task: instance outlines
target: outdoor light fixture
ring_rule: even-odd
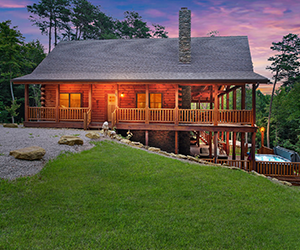
[[[124,97],[124,93],[120,93],[122,94],[119,96]]]
[[[261,147],[265,146],[264,145],[264,136],[265,128],[263,127],[260,128],[261,136]]]

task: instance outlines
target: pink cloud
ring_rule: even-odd
[[[155,9],[149,9],[145,11],[146,14],[151,16],[152,17],[162,17],[166,16],[166,13],[163,12]]]
[[[9,2],[7,1],[0,0],[0,8],[24,8],[29,4],[28,1],[12,1],[10,0]]]
[[[281,16],[285,13],[283,12],[287,9],[282,9],[269,7],[265,7],[267,8],[264,8],[263,13],[268,14],[277,15]]]

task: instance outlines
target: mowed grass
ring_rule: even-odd
[[[12,181],[0,180],[0,249],[300,249],[300,196],[298,188],[279,185],[260,177],[240,171],[183,162],[108,141],[98,143],[93,149],[76,154],[61,155],[56,160],[49,162],[42,172],[35,176]]]

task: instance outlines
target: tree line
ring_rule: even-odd
[[[104,39],[116,39],[121,38],[125,39],[140,38],[167,38],[168,36],[164,26],[157,24],[152,24],[152,30],[137,12],[133,11],[128,11],[124,12],[124,20],[121,21],[111,17],[102,12],[100,6],[96,6],[86,0],[41,0],[36,4],[26,6],[29,13],[31,12],[30,19],[41,31],[41,33],[47,35],[49,38],[49,52],[50,54],[53,39],[55,47],[59,40]]]
[[[47,35],[49,39],[49,48],[48,53],[50,53],[53,41],[55,47],[60,40],[63,40],[110,39],[154,38],[168,38],[166,28],[159,24],[152,24],[152,30],[136,11],[126,11],[124,14],[124,20],[118,20],[111,17],[102,12],[99,6],[95,6],[87,0],[42,0],[26,7],[30,14],[29,19],[40,29],[41,33]],[[35,68],[46,56],[43,45],[37,40],[25,44],[25,39],[16,26],[11,27],[11,20],[7,21],[0,23],[0,86],[1,90],[0,99],[0,122],[22,122],[24,115],[24,85],[13,85],[11,79],[31,73]],[[40,106],[40,85],[29,85],[29,101],[31,106]]]
[[[65,0],[42,0],[38,3],[27,7],[29,12],[34,15],[29,17],[40,29],[42,33],[49,36],[49,49],[51,49],[52,35],[54,35],[54,46],[61,40],[102,39],[114,39],[149,38],[153,37],[168,38],[164,27],[158,24],[153,24],[154,30],[150,29],[137,12],[126,10],[124,20],[120,21],[108,16],[100,10],[100,6],[95,6],[86,0],[75,0],[71,1]],[[256,93],[257,127],[267,127],[267,133],[265,144],[270,148],[278,145],[295,150],[300,153],[300,64],[299,56],[300,50],[300,38],[294,34],[289,34],[283,37],[281,41],[272,43],[271,49],[275,55],[269,58],[270,64],[267,68],[274,74],[271,82],[273,89],[271,95],[263,95],[258,89]],[[11,27],[11,21],[0,22],[0,86],[1,90],[0,99],[0,122],[22,122],[24,115],[24,85],[11,85],[11,79],[31,73],[34,69],[45,57],[44,48],[38,40],[27,43],[17,27]],[[29,85],[29,100],[31,106],[40,106],[40,85]],[[251,99],[246,98],[246,108],[251,109]],[[260,144],[261,137],[258,131],[257,136],[257,143]],[[247,88],[246,96],[251,97],[251,90]],[[280,88],[276,90],[277,83],[283,83]]]

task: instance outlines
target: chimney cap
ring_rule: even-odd
[[[189,9],[186,7],[181,7],[182,10]]]

